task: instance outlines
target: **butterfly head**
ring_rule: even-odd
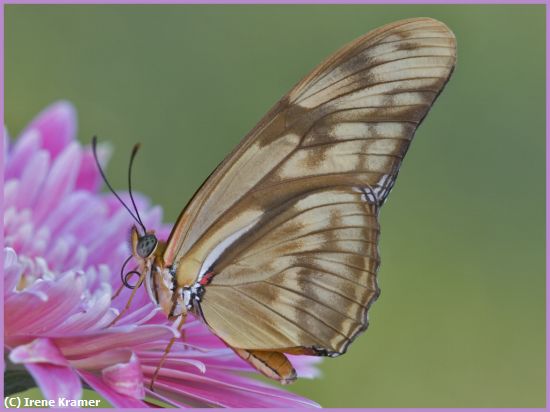
[[[152,257],[157,249],[158,245],[158,240],[153,231],[147,231],[144,235],[140,235],[135,225],[132,229],[131,241],[132,245],[132,250],[135,256],[139,258],[147,259]]]

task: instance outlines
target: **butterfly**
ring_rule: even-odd
[[[184,208],[166,241],[159,241],[153,231],[147,231],[134,204],[135,217],[139,224],[132,229],[132,254],[139,264],[139,279],[132,294],[144,283],[151,298],[171,320],[178,320],[181,329],[189,312],[204,322],[210,330],[261,373],[284,384],[296,380],[296,373],[286,354],[336,357],[344,353],[357,336],[367,328],[369,308],[378,296],[377,273],[380,262],[378,243],[380,230],[378,214],[395,183],[401,163],[417,128],[451,76],[456,60],[456,42],[454,34],[442,23],[429,18],[415,18],[391,23],[370,32],[345,46],[317,67],[278,102],[212,173]]]

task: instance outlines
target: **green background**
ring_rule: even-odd
[[[402,18],[428,16],[442,20],[457,34],[458,64],[450,83],[417,133],[392,194],[381,212],[381,297],[370,312],[371,325],[343,357],[322,362],[323,377],[312,381],[302,380],[289,388],[328,407],[543,407],[545,403],[545,10],[543,5],[505,6],[407,6],[403,5],[273,6],[56,6],[7,5],[5,9],[5,121],[11,134],[15,136],[36,113],[57,99],[71,100],[79,111],[79,140],[88,142],[94,133],[115,147],[108,173],[116,188],[124,190],[129,150],[135,141],[144,143],[135,170],[136,187],[165,208],[167,221],[172,221],[206,176],[289,88],[337,48],[371,29]]]

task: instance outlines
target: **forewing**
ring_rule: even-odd
[[[193,272],[219,242],[261,218],[264,213],[291,198],[307,191],[341,185],[370,187],[377,203],[382,203],[392,186],[402,159],[416,129],[448,79],[455,63],[456,53],[454,35],[445,25],[432,19],[423,18],[400,21],[375,30],[354,41],[328,59],[302,81],[269,112],[212,174],[182,213],[170,237],[164,257],[167,265],[179,261],[182,256],[192,257],[194,264],[188,267]]]

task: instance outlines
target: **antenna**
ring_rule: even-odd
[[[93,135],[92,142],[92,148],[95,161],[97,166],[104,181],[109,189],[126,209],[135,221],[140,225],[145,235],[146,229],[139,216],[131,191],[131,187],[129,188],[130,192],[130,197],[135,210],[138,217],[136,217],[129,207],[123,201],[113,188],[109,182],[99,162],[97,154],[97,137]],[[129,184],[130,182],[130,177],[133,160],[137,152],[139,145],[135,145],[132,152],[129,169]]]
[[[132,184],[131,180],[133,163],[135,157],[140,147],[140,146],[139,142],[138,144],[134,145],[131,155],[129,164],[128,175],[128,181],[129,195],[136,214],[138,220],[141,226],[144,230],[144,235],[145,233],[145,227],[142,221],[132,193]]]

